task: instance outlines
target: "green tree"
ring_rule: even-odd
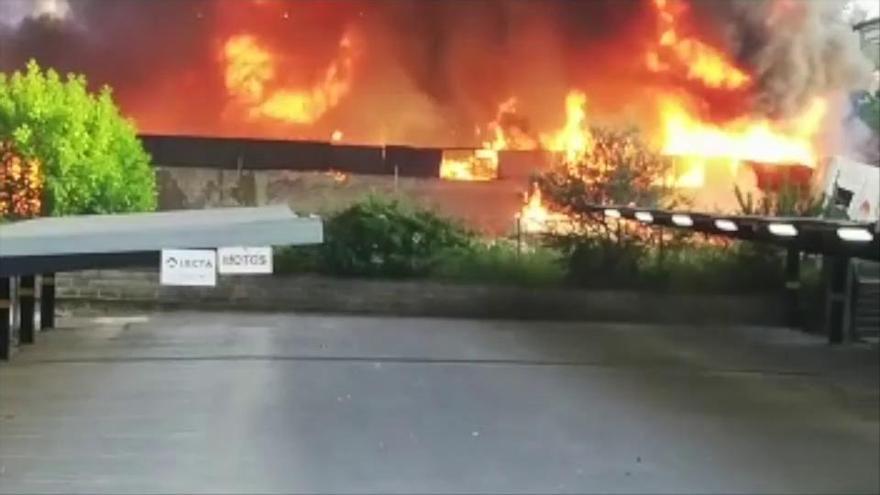
[[[650,148],[642,139],[637,129],[629,128],[621,129],[597,126],[590,129],[593,145],[583,158],[574,163],[562,162],[537,177],[537,183],[552,210],[563,213],[570,221],[571,227],[547,236],[547,241],[567,255],[569,277],[573,282],[583,285],[628,280],[638,276],[640,262],[651,249],[678,242],[688,235],[672,230],[661,231],[635,222],[606,218],[603,212],[594,210],[593,205],[637,205],[641,207],[675,208],[684,201],[666,184],[673,171],[674,162]]]
[[[24,71],[17,71],[9,75],[0,73],[0,141],[9,141],[24,158],[38,160],[44,168],[46,213],[56,215],[143,211],[153,210],[156,204],[155,181],[149,158],[137,137],[134,125],[122,116],[113,101],[110,89],[106,87],[96,94],[88,91],[84,76],[71,74],[62,79],[54,70],[43,70],[32,60]]]

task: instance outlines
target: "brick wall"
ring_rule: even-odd
[[[667,323],[782,325],[785,313],[783,299],[777,295],[694,295],[646,293],[625,291],[590,291],[567,289],[529,289],[506,287],[455,285],[422,281],[375,281],[304,276],[255,276],[221,277],[216,288],[184,288],[158,286],[158,272],[142,271],[88,271],[57,276],[59,300],[68,308],[85,305],[132,304],[157,308],[196,308],[230,310],[253,310],[356,313],[410,316],[650,322]]]

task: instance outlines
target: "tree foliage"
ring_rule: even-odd
[[[88,92],[85,77],[71,74],[62,79],[54,70],[43,70],[32,60],[25,70],[6,75],[0,72],[0,139],[11,142],[24,159],[36,159],[43,167],[47,213],[57,215],[138,211],[155,209],[155,180],[148,156],[137,137],[133,124],[121,116],[112,98],[110,89],[106,87],[96,94]]]
[[[538,184],[545,196],[556,209],[570,216],[590,222],[594,217],[585,206],[599,204],[627,204],[632,203],[647,207],[658,206],[672,206],[675,199],[670,188],[666,187],[664,179],[669,177],[673,164],[670,159],[650,149],[642,140],[637,129],[619,129],[604,127],[592,127],[591,132],[593,147],[576,163],[562,162],[549,171],[538,177]]]
[[[606,218],[603,213],[594,211],[589,205],[613,204],[622,205],[632,204],[644,207],[673,208],[683,201],[666,182],[673,172],[673,162],[650,148],[641,138],[638,130],[595,127],[591,130],[593,147],[583,158],[575,163],[560,162],[552,169],[537,177],[537,184],[552,209],[565,214],[573,222],[573,228],[550,236],[549,241],[565,253],[569,263],[568,272],[574,282],[588,281],[601,274],[616,278],[630,278],[639,272],[639,261],[651,247],[683,238],[683,234],[670,231],[664,232],[631,222]]]

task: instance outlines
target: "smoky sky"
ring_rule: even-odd
[[[355,25],[365,42],[353,93],[327,118],[354,128],[375,129],[379,120],[399,139],[417,141],[442,129],[447,139],[455,141],[455,132],[470,133],[474,123],[490,119],[499,102],[515,94],[536,122],[550,124],[559,112],[548,108],[547,101],[559,102],[570,87],[583,87],[598,110],[612,115],[638,100],[644,80],[640,54],[656,35],[652,6],[648,0],[341,0],[253,1],[241,0],[67,0],[70,11],[62,18],[29,15],[21,10],[36,11],[36,2],[0,0],[0,71],[19,69],[32,57],[45,67],[85,73],[92,85],[110,85],[123,108],[151,132],[221,134],[270,133],[256,124],[244,129],[224,124],[225,90],[217,56],[224,39],[239,32],[255,33],[271,47],[295,62],[302,78],[321,70],[334,55],[341,33]],[[758,86],[742,111],[758,111],[772,115],[796,111],[811,95],[857,85],[865,71],[846,32],[826,21],[828,2],[805,0],[692,0],[696,29],[730,53],[743,66],[757,75]],[[794,3],[793,12],[773,17],[780,7]]]

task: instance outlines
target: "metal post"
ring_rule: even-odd
[[[12,343],[11,310],[12,306],[10,284],[11,280],[7,277],[0,277],[0,360],[7,360],[11,357]]]
[[[836,256],[825,259],[829,264],[828,268],[827,289],[826,318],[826,328],[828,335],[829,343],[833,344],[842,342],[844,338],[844,323],[846,307],[846,287],[847,275],[850,259],[845,256]]]
[[[20,312],[20,332],[19,339],[22,344],[33,344],[35,340],[35,275],[29,275],[27,276],[22,276],[18,292],[18,296]]]
[[[785,267],[785,284],[788,315],[788,324],[793,327],[799,326],[801,322],[799,311],[799,294],[801,286],[800,279],[800,274],[801,260],[800,253],[796,249],[790,248],[787,252]]]
[[[843,341],[855,342],[857,339],[856,331],[854,321],[855,315],[857,291],[856,289],[857,283],[857,260],[853,260],[848,265],[846,270],[844,290],[843,321],[842,323]]]
[[[40,314],[41,330],[53,329],[55,325],[55,273],[50,273],[42,276],[41,281]]]

